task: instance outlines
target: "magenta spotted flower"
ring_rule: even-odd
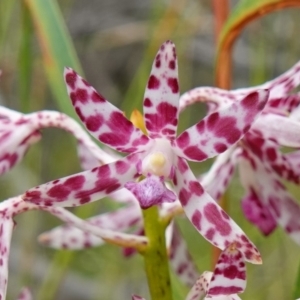
[[[208,173],[201,182],[213,198],[218,199],[225,191],[233,176],[235,167],[239,166],[239,177],[245,190],[245,195],[242,200],[242,208],[247,219],[261,230],[264,235],[270,235],[278,225],[300,246],[300,206],[298,202],[289,192],[285,185],[285,180],[299,185],[300,179],[299,157],[300,137],[300,93],[294,91],[300,84],[300,61],[278,77],[259,86],[229,91],[208,87],[202,87],[196,88],[184,94],[179,101],[182,109],[188,105],[199,101],[207,103],[210,111],[218,110],[242,99],[245,94],[260,88],[266,88],[270,90],[269,100],[262,113],[252,125],[250,129],[238,143],[225,152],[218,156]],[[281,147],[289,147],[290,151],[294,149],[295,151],[287,153],[281,151]]]
[[[268,90],[259,90],[246,95],[244,99],[208,116],[198,123],[185,131],[176,138],[178,119],[179,86],[176,54],[174,44],[168,40],[160,48],[154,61],[144,97],[144,117],[148,136],[126,119],[122,112],[111,104],[83,79],[71,69],[67,68],[65,72],[65,79],[69,95],[76,111],[81,120],[93,136],[103,143],[120,152],[129,153],[127,156],[112,163],[97,167],[91,170],[53,181],[28,190],[22,198],[27,201],[40,205],[77,206],[97,200],[125,186],[134,193],[142,207],[146,207],[168,201],[174,201],[177,197],[164,185],[165,180],[173,183],[173,188],[182,205],[186,215],[198,231],[207,239],[217,247],[224,249],[230,244],[235,242],[247,260],[256,263],[260,263],[261,259],[258,251],[241,230],[204,190],[189,168],[186,159],[199,162],[219,154],[235,143],[245,134],[264,106],[268,98]],[[159,190],[154,199],[149,204],[149,193]]]

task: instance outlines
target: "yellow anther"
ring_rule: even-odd
[[[130,120],[134,125],[136,127],[143,131],[143,134],[144,132],[147,136],[147,132],[145,126],[143,117],[139,110],[135,109],[131,112]]]
[[[237,251],[237,247],[236,242],[232,242],[234,243],[231,243],[228,247],[229,252],[234,253]]]
[[[166,158],[165,157],[162,153],[155,153],[151,155],[150,160],[150,164],[155,168],[160,168],[164,166],[166,162]]]

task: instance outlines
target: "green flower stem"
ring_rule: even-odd
[[[300,296],[300,264],[299,264],[296,281],[295,283],[296,283],[294,288],[293,299],[298,299]]]
[[[152,300],[172,300],[172,294],[170,282],[170,276],[169,271],[168,258],[165,241],[165,227],[160,220],[157,206],[153,206],[143,211],[145,234],[149,241],[149,243],[146,249],[142,254],[144,255],[145,266],[148,282],[150,292]]]

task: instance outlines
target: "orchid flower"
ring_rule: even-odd
[[[300,183],[300,173],[297,167],[298,157],[297,151],[287,154],[281,152],[279,147],[284,146],[296,148],[300,147],[299,133],[300,129],[299,115],[300,93],[290,94],[300,83],[300,61],[289,70],[277,78],[258,87],[228,91],[212,88],[197,88],[184,94],[180,100],[181,107],[199,101],[208,102],[210,110],[220,109],[238,101],[245,93],[257,88],[270,88],[270,96],[267,104],[262,113],[253,124],[250,129],[244,136],[240,142],[218,156],[212,167],[203,179],[209,186],[216,186],[211,195],[218,198],[223,194],[232,177],[235,165],[239,164],[240,175],[249,179],[241,181],[247,193],[242,202],[242,207],[248,220],[253,223],[266,235],[271,233],[279,223],[296,243],[300,244],[300,207],[281,182],[281,178],[295,183]]]
[[[242,253],[237,249],[235,244],[229,246],[224,250],[222,252],[215,267],[214,272],[205,271],[195,283],[184,300],[196,300],[200,299],[209,300],[237,300],[241,298],[236,294],[244,292],[246,285],[246,268]],[[136,300],[145,299],[139,296],[135,295],[131,299]]]
[[[89,223],[104,229],[108,229],[120,232],[130,232],[136,235],[144,235],[143,220],[139,205],[135,197],[128,190],[123,188],[110,194],[109,197],[117,202],[121,202],[124,206],[114,211],[101,214],[85,220]],[[174,223],[171,221],[166,230],[166,243],[172,268],[182,282],[188,286],[192,286],[199,275],[196,267],[190,255],[186,244],[182,236],[180,231]],[[87,248],[100,246],[104,244],[104,240],[88,232],[82,230],[69,224],[56,227],[47,232],[42,233],[39,237],[39,242],[44,245],[56,249],[82,250]],[[93,154],[85,145],[80,143],[78,146],[78,151],[80,159],[81,167],[85,169],[93,168],[99,164],[99,156],[97,159]],[[183,210],[178,200],[172,203],[163,203],[160,207],[160,214],[161,218],[170,219]],[[123,252],[124,256],[128,257],[137,252],[135,248],[124,247]],[[139,122],[141,120],[139,115]]]
[[[119,151],[130,154],[115,162],[92,169],[81,173],[56,180],[29,190],[23,195],[24,200],[38,205],[53,206],[77,206],[100,199],[112,192],[125,186],[134,193],[142,207],[161,203],[165,200],[170,201],[176,201],[175,193],[171,194],[164,184],[165,180],[170,180],[188,218],[199,232],[212,243],[223,250],[231,243],[236,242],[246,259],[254,263],[260,263],[261,259],[257,250],[241,230],[204,190],[195,177],[187,164],[186,160],[202,161],[223,152],[230,146],[235,143],[244,135],[266,103],[269,93],[265,90],[260,90],[249,94],[242,100],[229,106],[217,113],[213,113],[195,125],[183,132],[180,136],[176,138],[176,132],[178,121],[178,109],[179,91],[177,65],[175,46],[169,41],[162,45],[155,58],[144,97],[144,113],[146,128],[149,136],[147,136],[124,117],[123,113],[111,104],[83,79],[68,67],[65,72],[65,78],[69,95],[77,113],[88,130],[103,143]],[[148,203],[149,194],[155,194],[155,202]],[[141,176],[146,176],[139,182],[134,181]]]
[[[104,229],[108,229],[120,232],[130,232],[136,235],[144,235],[144,228],[142,215],[137,201],[134,195],[124,188],[114,192],[109,195],[114,201],[121,202],[123,206],[114,211],[101,214],[85,220],[89,223]],[[179,230],[174,222],[170,222],[166,230],[166,243],[172,268],[182,282],[188,286],[192,286],[199,275],[196,267],[190,255],[186,244]],[[100,246],[104,244],[104,240],[88,232],[82,230],[69,224],[56,227],[47,232],[42,233],[39,237],[39,242],[44,245],[56,249],[82,250],[87,248]],[[177,214],[183,212],[179,201],[171,203],[162,203],[159,208],[161,218],[167,219],[171,219]],[[80,162],[83,169],[90,167],[92,168],[99,164],[89,149],[79,143]],[[125,247],[122,253],[127,257],[137,253],[136,249]]]

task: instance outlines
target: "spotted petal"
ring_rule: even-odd
[[[229,295],[240,293],[244,291],[246,287],[246,267],[244,262],[242,253],[236,248],[236,244],[232,244],[227,247],[221,254],[215,267],[214,273],[212,278],[210,282],[207,294],[208,297],[216,296]]]
[[[66,115],[55,111],[40,111],[26,115],[4,108],[0,106],[0,170],[0,175],[9,170],[23,158],[30,145],[31,145],[39,140],[41,136],[39,132],[40,129],[52,127],[59,128],[66,131],[74,136],[82,147],[85,149],[98,161],[97,165],[113,161],[113,157],[105,152],[100,148],[96,144],[77,122]]]
[[[243,198],[241,203],[244,214],[247,219],[252,223],[258,227],[263,234],[267,236],[275,230],[277,226],[277,224],[268,207],[264,204],[267,201],[262,201],[253,188],[251,188],[247,195]]]
[[[76,250],[99,246],[105,242],[102,239],[88,232],[80,230],[79,228],[71,226],[67,224],[66,225],[60,226],[53,229],[40,235],[39,238],[39,242],[44,245],[52,248],[59,249],[65,249]],[[113,230],[116,231],[123,231],[127,230],[132,226],[134,226],[141,222],[141,218],[140,211],[136,206],[128,206],[130,207],[125,207],[113,212],[111,212],[99,215],[86,220],[87,222],[100,228]]]
[[[94,168],[94,169],[56,180],[47,183],[28,190],[23,196],[24,200],[39,205],[52,206],[52,205],[68,207],[69,206],[77,206],[100,199],[123,186],[127,182],[133,179],[137,172],[136,167],[138,159],[138,154],[132,154],[116,162]]]
[[[22,117],[17,120],[11,120],[8,118],[4,118],[0,119],[0,175],[1,175],[8,171],[22,159],[30,146],[34,143],[40,140],[41,135],[30,123],[30,122]]]
[[[174,189],[177,193],[180,201],[183,207],[184,211],[188,218],[200,234],[217,247],[223,250],[229,245],[236,242],[239,246],[238,248],[243,254],[246,260],[257,264],[261,264],[261,258],[259,252],[250,240],[246,236],[239,226],[218,206],[208,193],[206,193],[200,184],[196,179],[184,159],[179,158],[174,179]]]
[[[203,299],[202,297],[207,293],[209,286],[209,285],[214,274],[211,272],[205,271],[199,278],[194,285],[190,291],[185,299],[186,300],[198,300]],[[241,300],[239,296],[235,294],[230,294],[232,295],[227,295],[211,296],[205,297],[204,300]]]
[[[275,141],[280,145],[290,147],[300,147],[300,134],[299,136],[300,128],[300,122],[287,117],[273,114],[265,114],[260,117],[254,124],[253,129],[260,130],[263,134],[264,138],[269,139]]]
[[[247,150],[244,154],[247,158],[247,159],[251,161],[251,153],[263,164],[268,168],[270,168],[282,178],[292,182],[299,183],[300,177],[300,172],[298,167],[297,169],[297,163],[295,163],[295,160],[289,160],[290,154],[284,154],[280,151],[278,143],[273,139],[265,139],[264,137],[265,131],[261,130],[256,127],[255,131],[253,130],[249,131],[245,136],[243,140],[243,144]]]
[[[244,186],[249,188],[253,188],[263,203],[268,209],[276,221],[299,246],[300,244],[300,222],[299,218],[300,212],[300,207],[299,205],[288,192],[285,187],[280,181],[278,176],[272,170],[268,169],[256,158],[252,155],[252,160],[256,164],[248,160],[242,160],[243,165],[241,165],[241,179]],[[246,164],[248,172],[246,172],[244,167]],[[252,169],[254,165],[256,169]]]
[[[206,103],[209,107],[209,112],[212,112],[227,106],[243,96],[237,95],[233,95],[231,91],[221,89],[212,87],[199,87],[188,91],[181,96],[179,102],[179,109],[181,113],[184,109],[188,106],[198,102]]]
[[[134,126],[124,115],[120,110],[106,100],[101,95],[73,70],[69,68],[65,68],[65,79],[69,96],[76,111],[81,120],[94,137],[102,142],[118,151],[130,153],[142,148],[149,141],[148,137],[144,135],[142,131]]]
[[[179,86],[178,83],[178,73],[177,60],[175,46],[171,41],[167,41],[160,48],[153,63],[151,72],[144,97],[144,112],[145,124],[150,137],[152,138],[159,137],[166,137],[170,139],[175,139],[176,134],[178,119]]]
[[[211,114],[195,125],[183,132],[175,141],[177,154],[189,160],[198,161],[202,161],[206,159],[217,155],[223,152],[240,139],[247,132],[254,121],[265,105],[268,98],[268,91],[264,90],[261,90],[247,95],[242,101],[233,103],[227,108]]]
[[[260,89],[266,89],[270,90],[269,100],[266,106],[268,108],[275,108],[290,112],[299,105],[300,98],[299,93],[292,95],[288,94],[300,84],[300,60],[286,72],[276,78],[261,85],[248,88],[242,88],[229,91],[211,87],[201,87],[195,88],[183,94],[180,98],[179,107],[181,111],[187,107],[187,106],[197,102],[204,102],[208,104],[211,112],[225,107],[231,103],[240,99],[247,94]]]
[[[4,217],[1,213],[0,218],[1,216],[0,225],[0,299],[6,299],[6,295],[8,278],[8,263],[10,248],[10,244],[11,240],[12,232],[14,225],[13,219],[10,217]]]
[[[279,111],[287,113],[291,113],[296,110],[298,110],[297,108],[299,107],[300,103],[300,93],[296,93],[291,95],[274,98],[270,98],[270,99],[267,104],[268,108],[268,110],[271,110],[273,108],[277,110],[277,112]]]

